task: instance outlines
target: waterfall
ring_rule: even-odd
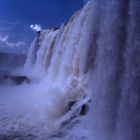
[[[139,22],[140,16],[139,12],[140,2],[132,0],[124,1],[120,0],[116,1],[112,0],[98,1],[94,1],[89,1],[83,9],[74,14],[67,24],[63,24],[60,28],[55,31],[50,30],[45,32],[41,47],[37,52],[36,65],[42,65],[42,67],[46,72],[46,81],[53,83],[62,90],[65,86],[67,89],[67,84],[69,80],[73,81],[79,79],[83,76],[82,83],[88,78],[86,84],[87,85],[86,95],[90,93],[92,100],[88,121],[92,122],[91,130],[90,128],[92,139],[97,140],[138,140],[140,137],[140,113],[139,108],[140,102],[139,93],[140,81],[139,83],[140,64],[139,47],[140,43],[139,39],[140,33]],[[31,51],[33,52],[35,45]]]
[[[140,80],[140,11],[139,13],[140,3],[138,0],[91,0],[80,10],[73,15],[67,23],[63,23],[60,28],[56,28],[44,30],[38,33],[30,47],[24,68],[31,81],[28,85],[24,84],[19,87],[2,88],[1,90],[3,93],[0,97],[0,111],[2,115],[0,117],[0,137],[7,133],[13,138],[14,132],[19,130],[19,138],[30,139],[65,140],[140,140],[140,134]],[[31,82],[35,80],[37,82]],[[9,101],[9,95],[11,100]]]
[[[89,32],[90,28],[90,25],[88,25],[90,12],[91,12],[91,2],[88,2],[86,6],[81,10],[77,11],[71,18],[68,22],[69,23],[62,24],[62,26],[58,29],[43,30],[35,39],[32,44],[30,49],[28,55],[25,65],[25,69],[30,69],[34,67],[36,72],[34,73],[44,73],[46,78],[46,80],[53,82],[60,86],[64,86],[66,82],[70,77],[77,78],[81,77],[83,75],[88,73],[89,69],[86,64],[88,60],[88,53],[91,48],[89,41],[90,36]]]
[[[38,32],[30,47],[24,67],[24,71],[18,71],[22,77],[23,73],[28,80],[28,82],[24,82],[19,85],[12,85],[11,81],[6,81],[7,85],[0,87],[1,94],[0,95],[0,138],[5,139],[8,137],[8,139],[16,139],[20,138],[27,139],[41,139],[54,140],[55,136],[58,139],[71,139],[72,134],[68,134],[70,127],[74,127],[74,124],[79,124],[83,116],[87,113],[88,107],[89,101],[90,103],[89,81],[92,65],[92,58],[94,53],[92,53],[92,37],[90,33],[91,27],[89,23],[90,19],[90,15],[92,11],[92,3],[88,2],[83,8],[75,13],[70,19],[67,23],[64,23],[58,28],[49,29]],[[81,139],[83,136],[81,128],[81,136],[77,139]],[[14,75],[18,74],[15,71]],[[92,55],[89,57],[88,55]],[[16,135],[14,134],[19,133]]]
[[[92,139],[97,140],[138,140],[140,137],[140,110],[139,112],[140,100],[139,96],[140,90],[140,81],[139,77],[140,71],[140,38],[140,26],[139,28],[140,20],[140,14],[139,10],[140,6],[140,2],[132,0],[124,1],[120,0],[116,1],[112,0],[109,1],[105,0],[104,2],[100,1],[94,1],[93,14],[92,16],[94,21],[92,22],[93,30],[93,37],[97,36],[95,40],[96,44],[94,42],[93,45],[96,51],[96,54],[93,66],[92,75],[92,85],[91,92],[93,99],[92,98],[91,113],[90,118],[92,122],[91,131],[92,135]]]

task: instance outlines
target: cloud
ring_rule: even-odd
[[[42,30],[42,29],[41,25],[36,24],[34,25],[30,25],[30,28],[35,31],[37,31],[37,32]]]
[[[25,44],[25,42],[21,41],[15,42],[11,42],[7,39],[9,38],[8,35],[2,36],[0,33],[0,43],[2,43],[11,48],[16,47],[24,46]]]
[[[19,42],[14,43],[16,42],[6,42],[6,45],[12,48],[14,47],[18,47],[26,45],[25,44],[25,42],[21,41],[17,41]]]
[[[8,36],[7,35],[3,37],[0,33],[0,42],[4,42],[3,43],[7,41],[8,40]]]

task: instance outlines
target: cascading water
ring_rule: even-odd
[[[0,96],[0,138],[15,139],[55,140],[133,140],[139,140],[140,136],[140,114],[139,107],[140,103],[139,92],[140,82],[139,78],[140,70],[140,58],[139,54],[140,50],[140,30],[139,26],[140,20],[140,16],[139,12],[140,2],[132,0],[124,1],[120,0],[116,1],[112,0],[106,0],[102,1],[97,0],[93,1],[89,1],[82,10],[75,13],[71,18],[68,23],[63,24],[59,29],[44,30],[38,33],[29,50],[25,65],[25,70],[28,76],[32,79],[30,84],[24,84],[19,86],[1,87],[2,94]],[[89,105],[89,113],[85,116],[88,110]]]
[[[91,10],[91,5],[89,2],[84,8],[84,9],[75,13],[67,24],[61,24],[63,25],[59,29],[45,30],[40,33],[35,39],[32,44],[27,59],[25,66],[27,70],[33,68],[31,67],[35,67],[36,74],[37,73],[39,73],[44,72],[46,76],[45,75],[45,79],[48,83],[54,83],[62,89],[67,80],[72,78],[77,79],[83,75],[87,73],[85,69],[86,69],[87,53],[89,49],[90,46],[88,46],[89,42],[90,35],[89,34],[89,27],[88,23],[89,19],[89,14]]]
[[[131,0],[125,1],[120,0],[116,1],[112,0],[108,1],[106,0],[104,1],[95,1],[93,11],[95,14],[93,18],[93,35],[97,37],[93,46],[96,50],[96,54],[93,67],[92,75],[92,89],[93,99],[91,109],[92,109],[90,117],[91,117],[92,124],[91,129],[92,127],[92,140],[136,140],[140,139],[140,109],[139,111],[140,102],[139,93],[140,81],[139,77],[140,71],[140,29],[139,25],[140,21],[140,14],[139,10],[140,6],[140,1]]]
[[[70,135],[65,136],[71,126],[72,128],[74,123],[78,123],[82,117],[82,115],[86,113],[88,103],[90,98],[87,93],[89,85],[88,86],[89,78],[89,69],[86,64],[88,61],[88,53],[91,48],[89,40],[90,36],[89,32],[91,27],[88,25],[89,17],[92,7],[91,1],[90,3],[89,1],[83,9],[75,13],[71,18],[68,23],[63,24],[59,29],[44,30],[38,33],[37,37],[36,37],[31,45],[26,61],[25,66],[25,72],[30,79],[30,84],[25,84],[18,86],[10,86],[6,88],[3,85],[1,88],[2,93],[0,100],[1,104],[0,111],[2,115],[0,115],[0,120],[1,124],[0,129],[0,137],[5,138],[14,139],[19,138],[30,139],[42,139],[46,140],[51,139],[62,139],[62,137],[67,139],[71,139]]]

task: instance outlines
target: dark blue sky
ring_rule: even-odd
[[[7,35],[9,36],[8,41],[12,42],[23,41],[27,43],[26,47],[28,47],[30,42],[33,38],[33,33],[29,27],[32,24],[39,24],[43,26],[43,28],[48,28],[60,26],[63,22],[67,21],[74,12],[79,9],[83,7],[84,0],[0,0],[0,35],[3,36]],[[4,46],[0,44],[1,48]],[[25,48],[24,46],[23,49]]]

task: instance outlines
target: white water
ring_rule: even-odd
[[[88,3],[83,9],[75,13],[71,18],[67,24],[63,24],[59,29],[44,30],[36,37],[31,45],[26,61],[25,66],[25,71],[21,73],[28,76],[31,80],[31,84],[23,84],[19,86],[13,85],[5,86],[1,86],[0,91],[1,89],[0,104],[1,102],[0,113],[0,137],[3,138],[16,139],[16,138],[44,140],[53,139],[62,139],[62,137],[65,139],[72,139],[73,135],[69,134],[69,128],[74,127],[73,123],[79,125],[78,121],[84,117],[79,116],[81,106],[87,103],[90,98],[88,94],[89,70],[87,67],[86,62],[88,57],[87,53],[90,46],[88,47],[90,35],[89,34],[89,26],[88,26],[89,17],[92,7],[91,3]],[[70,101],[76,101],[79,100],[70,111],[68,105]],[[82,136],[83,130],[81,130],[81,136],[74,136],[74,138],[79,137],[79,140]]]
[[[9,136],[9,139],[21,138],[25,139],[50,140],[135,140],[139,140],[140,136],[140,115],[139,106],[140,102],[139,93],[140,56],[139,54],[140,38],[139,40],[140,32],[139,24],[140,16],[139,12],[140,2],[132,0],[127,1],[117,0],[119,1],[109,0],[111,1],[106,0],[102,1],[98,1],[90,2],[81,10],[75,13],[67,24],[63,24],[59,29],[44,30],[36,37],[31,46],[29,52],[25,65],[25,73],[33,80],[29,85],[25,84],[18,86],[4,86],[0,88],[1,93],[0,98],[0,137],[4,135]],[[88,102],[91,97],[92,100],[90,110],[86,116],[79,116],[80,109],[83,104],[89,104]],[[68,109],[68,102],[78,100],[78,101],[69,112]]]
[[[140,27],[139,28],[140,20],[140,14],[139,10],[140,6],[140,1],[131,0],[125,1],[120,0],[114,1],[109,1],[105,0],[103,4],[102,1],[95,2],[95,6],[94,8],[96,13],[93,20],[97,21],[93,23],[96,28],[94,32],[98,37],[96,40],[97,44],[94,46],[96,50],[96,55],[94,63],[93,72],[92,88],[93,100],[91,108],[95,111],[92,111],[90,116],[92,122],[91,131],[93,140],[140,140],[140,109],[139,111],[140,100],[139,96],[140,90],[140,81],[139,77],[140,71]]]

